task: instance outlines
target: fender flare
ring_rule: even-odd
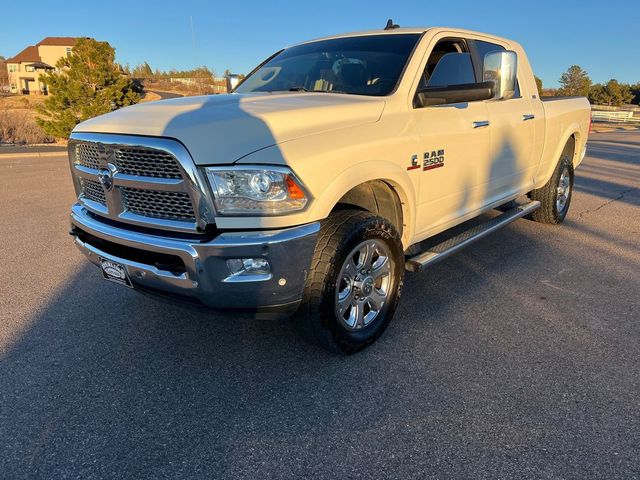
[[[406,172],[396,164],[388,161],[375,160],[360,162],[351,166],[337,175],[320,196],[320,201],[314,206],[314,216],[321,218],[327,218],[338,202],[347,192],[361,184],[377,180],[386,182],[397,194],[400,201],[403,215],[403,229],[402,240],[406,248],[409,241],[413,236],[415,224],[415,211],[417,204],[417,196],[413,183]]]

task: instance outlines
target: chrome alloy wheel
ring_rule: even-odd
[[[337,281],[335,309],[337,317],[343,326],[349,330],[359,330],[370,324],[379,314],[389,297],[394,266],[389,248],[383,241],[376,239],[363,241],[352,250],[346,258],[340,271]]]
[[[568,168],[564,167],[562,171],[557,189],[556,200],[556,208],[558,213],[561,213],[564,209],[567,203],[570,192],[571,187],[570,182],[570,174]]]

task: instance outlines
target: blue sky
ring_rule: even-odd
[[[584,67],[596,83],[615,78],[623,82],[640,82],[640,17],[637,0],[593,0],[481,1],[459,0],[446,2],[418,1],[355,2],[327,0],[313,2],[238,1],[172,1],[140,2],[113,0],[92,6],[90,1],[61,3],[52,10],[46,0],[32,0],[27,8],[19,2],[5,2],[0,12],[0,18],[10,19],[0,21],[0,55],[13,56],[27,45],[36,43],[46,36],[88,36],[107,41],[115,47],[118,61],[134,65],[147,60],[153,68],[170,69],[206,65],[220,74],[227,68],[235,72],[247,72],[264,58],[280,48],[304,40],[335,33],[382,27],[389,16],[402,26],[453,26],[488,32],[517,40],[524,46],[536,73],[548,87],[556,86],[559,75],[574,63]],[[195,31],[195,43],[192,36],[190,17]]]

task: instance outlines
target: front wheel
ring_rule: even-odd
[[[392,224],[385,219],[360,210],[340,210],[333,213],[323,222],[312,261],[311,270],[305,286],[303,301],[294,319],[304,337],[330,351],[350,354],[361,350],[371,344],[383,333],[394,313],[400,296],[404,270],[404,259],[400,236]]]

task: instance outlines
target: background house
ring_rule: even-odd
[[[13,57],[6,60],[6,66],[9,78],[9,85],[11,93],[34,94],[47,94],[47,86],[38,79],[40,74],[50,70],[56,70],[56,63],[61,57],[70,56],[77,39],[73,37],[46,37],[34,46],[29,46]]]

